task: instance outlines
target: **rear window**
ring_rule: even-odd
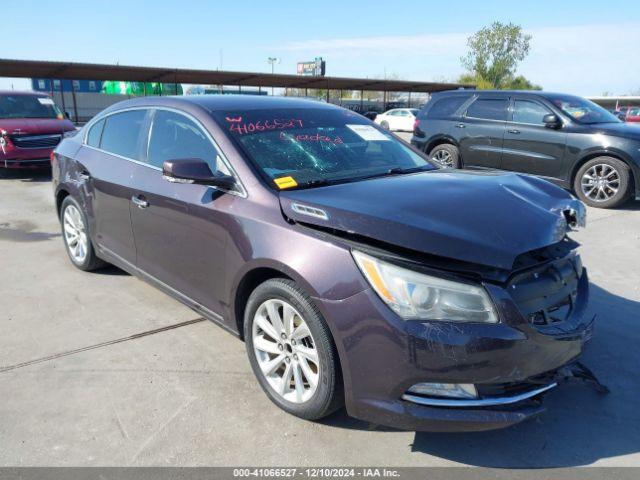
[[[100,141],[105,121],[104,119],[95,123],[90,129],[87,136],[87,145],[98,148],[100,145]]]
[[[427,118],[446,118],[451,116],[470,98],[466,96],[457,95],[453,96],[447,97],[436,100],[427,113]]]
[[[476,100],[473,104],[471,104],[467,110],[466,116],[474,118],[493,120],[506,121],[507,117],[507,113],[508,99],[483,99],[481,98]]]
[[[101,140],[100,145],[100,149],[128,158],[135,159],[139,159],[139,138],[146,112],[145,110],[133,110],[111,115],[106,118]]]

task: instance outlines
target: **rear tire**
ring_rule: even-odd
[[[69,195],[63,201],[60,208],[60,219],[63,239],[67,253],[74,266],[83,271],[93,271],[108,265],[96,256],[91,240],[86,217],[81,206],[74,198]]]
[[[456,146],[449,144],[441,144],[434,147],[429,153],[429,158],[434,162],[447,168],[451,168],[456,169],[460,168],[460,154],[459,150]]]
[[[590,160],[580,167],[574,179],[574,192],[587,205],[599,208],[614,208],[622,205],[628,200],[630,195],[631,179],[629,167],[622,161],[612,157],[602,156]]]
[[[247,352],[252,369],[261,386],[271,401],[290,414],[309,420],[315,420],[327,416],[343,405],[342,381],[337,352],[328,326],[308,295],[291,280],[277,278],[265,281],[252,292],[246,306],[244,320],[244,335]]]

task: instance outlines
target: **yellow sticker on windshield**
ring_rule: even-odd
[[[275,184],[276,184],[279,189],[285,189],[294,187],[298,185],[294,178],[290,176],[285,176],[287,177],[282,177],[274,179]]]

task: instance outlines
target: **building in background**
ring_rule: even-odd
[[[39,79],[31,78],[32,90],[47,93],[64,91],[62,92],[72,92],[72,87],[75,92],[79,92],[88,93],[92,92],[97,93],[101,92],[104,82],[93,80],[64,80],[56,79],[52,80],[48,79]]]

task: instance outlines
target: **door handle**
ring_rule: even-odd
[[[457,124],[454,126],[457,128],[465,128],[465,124],[461,123]]]
[[[149,202],[144,199],[144,197],[140,196],[134,196],[130,199],[135,205],[142,209],[146,208],[149,206]]]
[[[510,129],[509,128],[508,133],[513,134],[519,134],[520,132],[520,130],[514,129]]]

